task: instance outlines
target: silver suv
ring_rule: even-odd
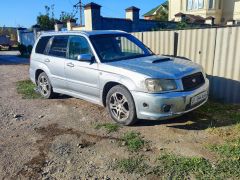
[[[155,120],[172,118],[191,111],[201,106],[207,101],[208,97],[209,82],[202,68],[198,65],[188,60],[156,55],[140,41],[130,34],[120,31],[101,31],[79,32],[56,32],[43,34],[37,40],[32,52],[30,67],[30,78],[37,86],[39,91],[44,98],[52,98],[56,93],[64,94],[83,99],[102,106],[106,107],[113,120],[124,125],[130,125],[136,122],[137,119],[148,119]]]

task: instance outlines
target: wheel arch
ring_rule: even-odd
[[[45,71],[41,69],[37,69],[35,73],[35,79],[36,85],[38,83],[38,79],[39,75],[43,72],[45,72]]]
[[[37,84],[38,78],[39,75],[43,72],[45,72],[46,73],[48,77],[50,82],[51,82],[51,74],[47,66],[43,64],[36,64],[36,68],[37,67],[34,71],[35,71],[34,76],[35,76],[34,79],[36,84]]]
[[[111,89],[115,86],[120,85],[126,88],[130,93],[131,94],[129,87],[123,83],[115,81],[110,81],[106,83],[103,88],[102,93],[102,103],[105,108],[106,106],[106,99],[107,95],[110,90]]]

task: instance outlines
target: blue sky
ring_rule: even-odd
[[[4,25],[14,27],[20,26],[25,27],[30,27],[36,23],[36,19],[37,15],[41,12],[45,12],[44,5],[50,5],[55,4],[55,17],[59,17],[60,12],[63,11],[71,12],[74,4],[78,2],[78,0],[1,0],[0,5],[0,27]],[[125,17],[125,8],[133,5],[141,9],[140,14],[141,15],[145,13],[163,2],[165,0],[92,0],[96,3],[102,5],[102,16],[113,17],[121,17],[121,18]],[[92,1],[91,0],[83,0],[84,5]]]

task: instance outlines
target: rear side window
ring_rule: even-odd
[[[50,38],[52,37],[49,36],[43,36],[45,37],[41,37],[40,40],[39,40],[35,50],[35,52],[40,54],[44,54],[45,50]]]
[[[68,42],[68,36],[55,36],[53,39],[50,49],[48,54],[53,56],[60,57],[64,57],[65,59],[66,55]]]

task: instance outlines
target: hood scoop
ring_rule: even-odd
[[[173,59],[169,58],[162,58],[154,60],[150,63],[156,64],[154,63],[159,63],[169,61],[173,61]]]

